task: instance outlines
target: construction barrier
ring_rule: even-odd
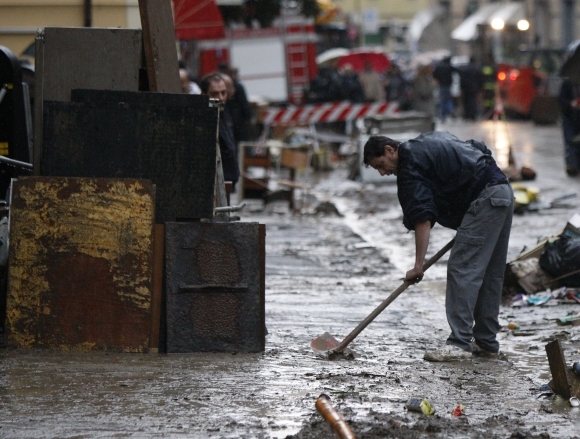
[[[347,101],[341,102],[272,108],[268,108],[263,111],[260,118],[262,122],[265,126],[284,126],[305,125],[328,122],[349,121],[369,117],[384,116],[393,115],[399,111],[399,106],[397,102],[387,102],[354,104]]]

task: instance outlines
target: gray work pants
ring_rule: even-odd
[[[446,344],[455,345],[467,351],[472,352],[473,338],[481,348],[491,352],[499,352],[499,344],[495,337],[500,328],[498,319],[514,204],[513,191],[508,183],[486,187],[470,205],[458,230],[448,263],[446,298],[446,313],[451,332]]]

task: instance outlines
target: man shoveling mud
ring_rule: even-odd
[[[457,233],[448,263],[446,298],[446,312],[451,334],[443,347],[424,353],[427,361],[452,361],[470,357],[471,353],[492,356],[499,354],[499,344],[495,336],[500,328],[498,318],[514,201],[512,189],[484,143],[473,140],[463,141],[446,132],[431,132],[402,143],[383,136],[372,136],[365,145],[363,163],[376,169],[382,175],[396,175],[399,201],[404,215],[403,222],[406,228],[415,231],[416,255],[414,267],[406,273],[405,280],[415,284],[423,278],[423,266],[429,242],[431,226],[436,222],[445,227],[456,229]]]

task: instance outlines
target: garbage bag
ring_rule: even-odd
[[[562,276],[580,269],[580,238],[576,238],[568,236],[562,236],[554,242],[546,244],[544,250],[539,259],[539,265],[543,270],[555,278]],[[559,282],[568,287],[580,287],[580,273],[577,273],[564,278]]]

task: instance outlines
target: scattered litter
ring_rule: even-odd
[[[580,401],[579,399],[575,397],[571,397],[569,400],[570,406],[575,407],[576,407],[580,406]]]
[[[558,318],[557,321],[559,325],[568,325],[570,324],[574,326],[580,325],[580,314],[574,314],[566,316],[567,317]]]
[[[432,415],[436,412],[428,399],[414,397],[409,399],[406,405],[407,410],[413,412],[422,413],[426,415]]]
[[[457,416],[465,415],[465,412],[464,407],[462,404],[458,404],[454,409],[452,412],[452,416],[459,417]]]
[[[533,305],[541,305],[547,303],[552,297],[552,293],[549,289],[547,291],[531,295],[528,299],[528,304]]]
[[[562,278],[568,286],[575,287],[580,286],[580,273],[578,269],[580,266],[580,238],[576,238],[572,236],[564,235],[552,243],[547,243],[543,252],[539,259],[539,265],[545,272],[558,279]]]
[[[533,294],[517,294],[512,297],[511,307],[518,307],[535,306],[548,304],[553,305],[577,303],[580,303],[580,289],[576,288],[570,289],[564,286],[555,290],[548,289],[544,291]]]
[[[328,201],[324,201],[319,204],[315,209],[315,213],[317,214],[332,215],[342,216],[342,215],[337,208],[332,202]]]
[[[578,362],[574,362],[572,368],[575,373],[575,374],[580,376],[580,363]]]
[[[509,322],[507,327],[511,330],[519,330],[520,328],[520,326],[513,322]]]
[[[549,391],[551,391],[551,388],[549,384],[545,384],[541,386],[538,390],[542,392]]]

